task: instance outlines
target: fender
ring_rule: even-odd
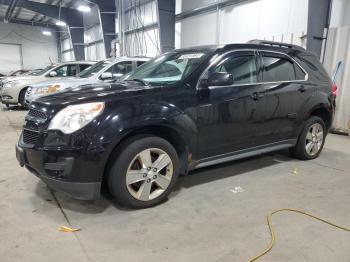
[[[333,107],[330,95],[325,92],[320,91],[316,90],[307,100],[298,113],[297,123],[298,127],[297,130],[297,134],[299,134],[303,126],[303,124],[313,113],[314,112],[319,109],[325,109],[329,114],[330,119],[332,122],[334,109]]]
[[[109,143],[114,148],[122,140],[131,133],[137,130],[141,130],[146,127],[148,131],[151,127],[162,127],[171,129],[177,133],[181,137],[188,148],[189,152],[193,152],[197,144],[197,136],[198,130],[194,121],[184,112],[179,108],[175,107],[174,105],[162,103],[142,104],[131,103],[129,104],[121,104],[113,108],[106,118],[101,120],[99,125],[98,123],[89,131],[96,135],[92,140],[101,143]],[[98,132],[93,128],[98,128]]]

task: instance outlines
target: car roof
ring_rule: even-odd
[[[152,58],[148,57],[139,57],[133,56],[134,57],[121,56],[123,57],[109,58],[103,61],[109,61],[113,62],[120,61],[148,61]]]
[[[66,61],[68,62],[63,62],[58,64],[54,64],[55,66],[59,65],[74,64],[92,64],[90,65],[97,63],[97,61]]]
[[[311,53],[302,47],[291,44],[271,41],[259,40],[252,40],[246,43],[236,43],[220,45],[207,45],[184,48],[174,50],[176,51],[191,51],[195,52],[206,51],[215,51],[222,50],[223,52],[231,50],[240,49],[266,50],[267,51],[275,51],[288,54],[291,53],[298,52]]]

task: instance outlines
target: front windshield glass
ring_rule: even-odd
[[[39,70],[34,70],[29,73],[29,75],[33,76],[37,76],[45,74],[45,73],[56,66],[52,65],[50,66],[49,66],[43,69]]]
[[[170,52],[160,56],[146,63],[139,67],[134,71],[124,76],[121,81],[141,80],[151,85],[159,86],[157,85],[167,85],[176,83],[184,79],[190,74],[209,56],[210,52],[209,50],[197,51],[187,51],[180,51]]]
[[[79,74],[78,77],[83,78],[87,78],[91,77],[97,73],[108,65],[112,63],[112,61],[107,60],[105,61],[101,61],[86,69]]]

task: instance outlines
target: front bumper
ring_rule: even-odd
[[[25,166],[30,172],[38,177],[51,188],[55,190],[64,192],[75,198],[85,200],[91,200],[99,198],[104,168],[100,167],[105,164],[103,160],[94,158],[91,162],[84,153],[79,150],[69,150],[65,151],[53,150],[46,150],[27,147],[21,143],[22,139],[21,137],[19,142],[16,146],[16,156],[21,166]]]

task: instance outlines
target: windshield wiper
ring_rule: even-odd
[[[149,84],[149,83],[141,79],[140,79],[134,78],[136,79],[127,79],[123,81],[133,81],[141,83],[146,86],[150,85]]]

